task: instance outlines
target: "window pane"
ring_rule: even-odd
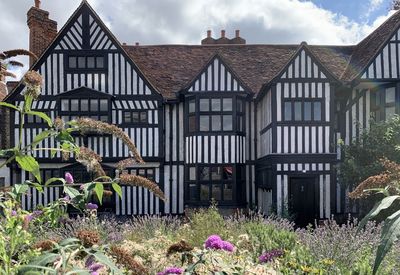
[[[205,184],[201,184],[200,187],[200,200],[203,201],[208,201],[209,199],[209,185]]]
[[[98,105],[98,101],[97,99],[93,99],[91,100],[90,101],[90,111],[93,112],[98,111],[99,109]]]
[[[221,185],[219,184],[213,184],[212,187],[212,198],[213,198],[218,201],[220,201],[222,199],[221,192]]]
[[[314,120],[317,121],[321,120],[321,102],[314,102]]]
[[[232,166],[227,166],[223,168],[223,180],[232,180],[233,168]]]
[[[103,116],[105,115],[101,116],[100,117],[100,121],[104,122],[108,122],[108,116]]]
[[[71,99],[71,103],[70,110],[73,111],[79,111],[79,100],[75,99],[73,99],[72,101]]]
[[[232,116],[233,115],[224,115],[223,118],[223,130],[226,131],[231,131],[233,130],[232,119],[233,121]]]
[[[104,68],[104,57],[97,57],[96,60],[96,67],[99,68]]]
[[[200,111],[209,111],[210,109],[209,103],[209,99],[200,99]]]
[[[196,167],[190,167],[189,170],[189,180],[193,181],[196,180]]]
[[[85,61],[85,57],[78,57],[78,68],[85,68],[86,66]]]
[[[87,67],[90,68],[95,68],[95,57],[88,57],[87,60]]]
[[[244,130],[243,116],[237,116],[237,130],[243,132]]]
[[[196,196],[197,186],[196,184],[189,184],[189,200],[197,200]]]
[[[189,100],[189,113],[194,113],[195,111],[195,100],[191,100],[190,102]]]
[[[237,112],[243,112],[243,101],[240,99],[238,99],[237,102]]]
[[[391,118],[395,115],[395,107],[393,106],[391,107],[386,107],[385,110],[385,119],[387,120]]]
[[[223,101],[223,111],[232,111],[232,99],[230,98],[224,98]]]
[[[390,87],[392,88],[388,88],[386,89],[385,102],[388,103],[394,103],[395,101],[395,91],[396,91],[394,87]]]
[[[203,167],[199,168],[199,180],[207,180],[207,182],[210,178],[210,168],[208,167]]]
[[[75,57],[69,57],[69,68],[76,68],[77,66],[76,62],[77,58]]]
[[[211,110],[214,111],[221,111],[221,99],[211,99]]]
[[[232,185],[230,184],[223,184],[223,193],[224,199],[225,201],[232,200],[233,198],[232,193],[233,195],[232,189]]]
[[[100,111],[108,111],[108,101],[109,100],[104,99],[100,100]]]
[[[222,176],[222,171],[221,167],[211,167],[211,180],[221,180]]]
[[[139,123],[139,112],[132,112],[132,118],[131,118],[133,123]]]
[[[69,111],[69,100],[62,100],[61,103],[61,110],[64,111]]]
[[[132,122],[131,117],[131,113],[129,112],[124,112],[124,122],[126,123],[130,123]]]
[[[189,132],[193,132],[196,131],[196,117],[194,116],[190,116],[189,119]]]
[[[200,116],[200,131],[209,131],[209,123],[210,119],[209,116]]]
[[[312,108],[311,102],[304,102],[304,120],[309,121],[311,120],[311,116]]]
[[[34,120],[34,116],[30,115],[28,115],[27,118],[27,122],[30,123],[34,123],[35,121]]]
[[[286,121],[290,121],[292,119],[292,115],[291,102],[285,102],[284,105],[284,116],[285,114],[284,119]]]
[[[220,131],[221,129],[221,116],[219,115],[213,115],[212,117],[211,115],[212,123],[212,131]]]
[[[302,110],[301,105],[302,103],[298,101],[297,100],[294,104],[294,109],[295,119],[296,121],[300,121],[302,118]]]
[[[87,112],[88,110],[89,112],[89,100],[87,99],[82,99],[81,102],[81,111]]]
[[[140,121],[141,123],[145,123],[149,122],[147,120],[147,112],[140,112]]]

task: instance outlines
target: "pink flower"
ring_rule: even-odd
[[[11,212],[11,216],[16,216],[17,215],[17,211],[13,210]]]
[[[205,243],[205,248],[213,248],[212,245],[214,243],[218,243],[222,241],[221,237],[217,235],[210,235],[207,239]]]
[[[220,236],[216,235],[212,235],[208,237],[205,243],[205,248],[210,249],[223,250],[231,252],[233,252],[234,248],[233,244],[230,243],[230,242],[222,240]]]
[[[226,251],[233,252],[234,248],[233,244],[227,241],[222,241],[222,249]]]
[[[157,273],[157,275],[163,275],[174,274],[178,274],[178,275],[183,273],[183,269],[182,268],[174,267],[170,267],[168,268],[167,268],[162,272]]]
[[[66,174],[65,172],[65,181],[69,184],[73,184],[74,182],[74,180],[72,174],[71,175],[68,171]]]

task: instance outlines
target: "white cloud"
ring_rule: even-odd
[[[89,0],[91,4],[121,42],[148,44],[199,44],[201,39],[205,37],[206,29],[212,29],[214,36],[219,36],[220,29],[226,29],[228,37],[232,37],[235,29],[240,29],[242,37],[246,39],[248,43],[299,43],[306,40],[309,44],[355,44],[379,25],[387,16],[379,17],[370,24],[362,24],[354,21],[342,15],[323,9],[309,1],[291,0],[189,0],[146,0],[125,0],[111,1]],[[0,37],[6,38],[1,40],[1,50],[13,48],[28,48],[28,30],[26,26],[26,12],[34,1],[0,1]],[[60,29],[68,18],[79,5],[81,0],[63,1],[62,6],[59,1],[43,1],[42,7],[50,12],[50,17],[58,21]],[[383,0],[370,0],[370,7],[378,7],[382,4]]]

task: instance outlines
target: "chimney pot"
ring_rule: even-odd
[[[207,38],[211,38],[211,32],[212,34],[211,30],[207,30]]]
[[[40,7],[41,1],[39,0],[35,0],[35,7],[39,9],[40,9]]]
[[[124,41],[122,45],[125,46],[128,44],[125,42]]]
[[[240,30],[235,30],[235,36],[236,38],[240,37]]]
[[[136,41],[135,46],[139,46],[139,42],[137,42]]]
[[[221,38],[225,38],[225,30],[221,30]]]

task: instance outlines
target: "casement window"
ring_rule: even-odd
[[[123,116],[123,122],[127,124],[147,124],[148,122],[148,115],[147,111],[124,111]]]
[[[322,100],[288,100],[284,102],[284,121],[319,121],[323,120],[322,104]]]
[[[25,121],[26,125],[35,124],[33,125],[42,124],[46,124],[47,126],[47,124],[43,119],[38,116],[30,115],[26,115],[25,117]],[[48,116],[49,116],[49,113],[47,112],[43,112]],[[44,111],[39,111],[42,112]]]
[[[388,120],[396,114],[396,88],[392,86],[379,87],[379,88],[372,91],[371,96],[371,111],[376,121],[381,121]]]
[[[195,132],[244,132],[244,100],[238,97],[217,97],[213,98],[207,97],[199,97],[190,99],[187,104],[188,114],[188,130],[190,133]]]
[[[109,122],[110,113],[109,99],[89,98],[81,98],[77,99],[71,98],[63,98],[59,101],[61,101],[60,115],[64,121],[68,121],[76,119],[81,117],[85,117],[105,122]]]
[[[199,204],[206,205],[212,200],[222,203],[232,204],[242,201],[235,196],[237,195],[241,196],[241,188],[237,187],[244,185],[245,177],[245,171],[244,166],[236,165],[199,165],[195,166],[191,166],[187,167],[187,173],[186,184],[187,188],[186,193],[186,201]]]
[[[106,65],[106,60],[104,55],[84,55],[72,54],[67,57],[67,70],[73,70],[71,71],[80,70],[104,70],[107,68]]]

